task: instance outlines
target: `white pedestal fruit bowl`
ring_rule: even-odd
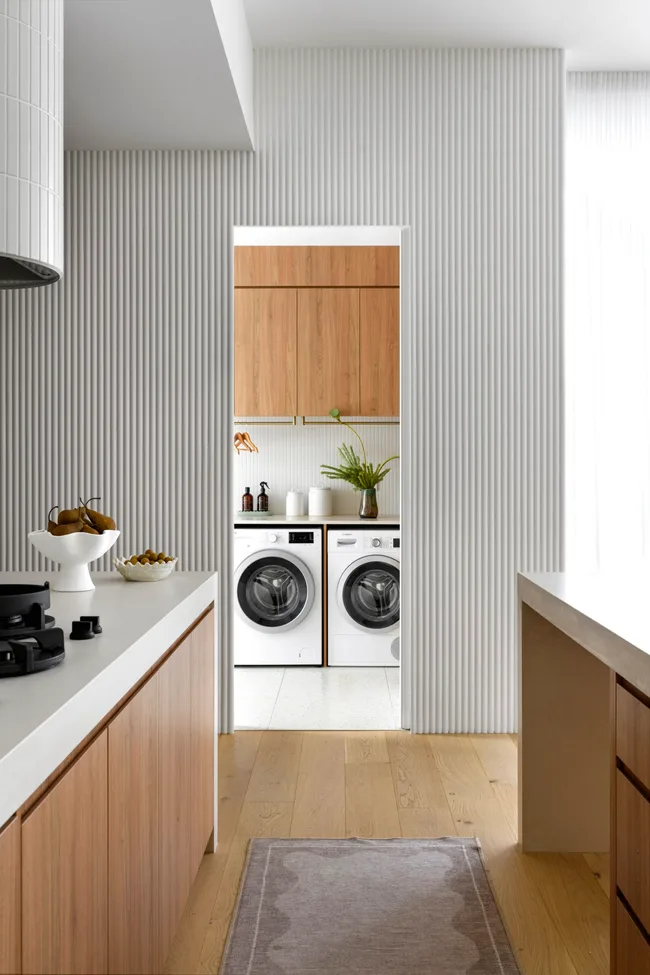
[[[88,565],[101,557],[112,548],[120,534],[120,530],[106,530],[100,535],[78,532],[60,536],[56,536],[45,530],[30,532],[28,537],[32,545],[43,555],[60,564],[60,571],[51,579],[51,590],[62,592],[76,592],[89,591],[95,588],[90,575]]]

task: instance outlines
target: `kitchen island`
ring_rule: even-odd
[[[204,851],[213,848],[216,831],[216,692],[216,576],[211,573],[174,573],[165,581],[149,584],[125,583],[117,573],[93,575],[96,589],[85,593],[52,593],[50,612],[66,635],[64,661],[46,671],[0,681],[0,972],[80,971],[101,972],[160,971]],[[81,615],[100,616],[102,633],[87,641],[69,641],[71,623]],[[43,583],[47,573],[2,573],[0,583]]]
[[[519,841],[523,852],[609,852],[612,916],[611,972],[621,975],[649,975],[650,967],[650,578],[642,576],[612,576],[555,573],[519,575],[518,583],[520,622],[519,829]]]

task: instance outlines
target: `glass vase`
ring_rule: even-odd
[[[378,517],[378,509],[376,488],[362,489],[362,494],[359,511],[359,517],[373,519]]]

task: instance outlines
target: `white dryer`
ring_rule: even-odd
[[[399,666],[400,582],[400,532],[398,528],[377,527],[370,529],[328,530],[328,662],[330,666]]]
[[[234,549],[235,557],[234,665],[322,665],[323,627],[322,573],[323,558],[321,529],[295,530],[285,527],[273,528],[255,527],[235,527]]]

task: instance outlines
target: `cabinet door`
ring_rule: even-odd
[[[22,861],[22,947],[23,971],[31,973],[65,973],[71,975],[107,972],[107,732],[103,731],[57,782],[21,823]]]
[[[399,288],[374,288],[360,290],[360,414],[364,416],[399,416],[400,378],[400,341]]]
[[[650,945],[633,920],[620,900],[617,897],[615,906],[616,916],[616,945],[615,966],[611,969],[618,975],[650,975]]]
[[[14,819],[0,831],[0,975],[12,975],[21,971],[20,964],[20,825],[18,819]]]
[[[214,674],[214,611],[211,611],[198,625],[189,638],[191,642],[191,706],[192,728],[191,795],[192,797],[191,850],[192,878],[196,874],[214,827],[214,743],[215,725]]]
[[[296,416],[296,289],[251,288],[235,290],[234,339],[234,410],[236,416]]]
[[[159,878],[161,949],[161,958],[164,962],[188,896],[193,878],[191,859],[191,813],[193,802],[191,789],[191,640],[185,639],[158,671],[159,693],[160,856]]]
[[[359,288],[309,288],[298,291],[298,414],[309,416],[326,416],[334,406],[345,415],[359,415]]]
[[[134,973],[154,973],[161,970],[158,900],[159,896],[159,831],[158,827],[159,805],[158,735],[159,731],[158,675],[154,675],[131,699],[108,726],[108,837],[110,872],[108,890],[109,902],[109,972],[115,975],[130,975]]]

